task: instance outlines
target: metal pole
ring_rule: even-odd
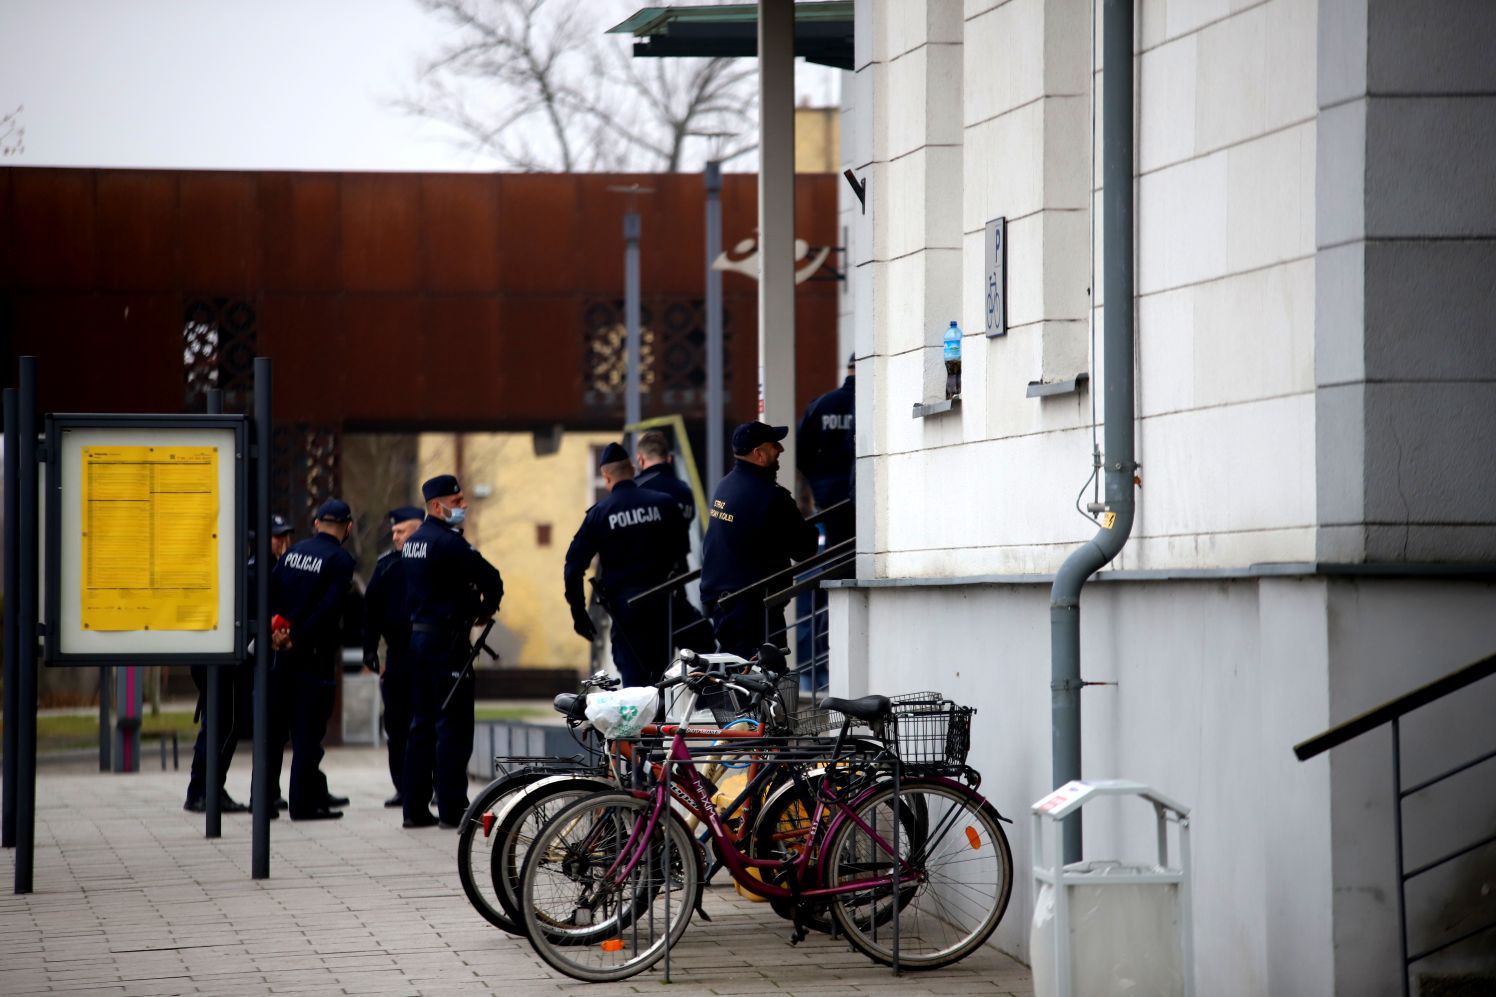
[[[624,215],[625,261],[625,316],[627,336],[627,358],[625,412],[625,425],[631,427],[636,426],[642,419],[641,396],[640,262],[639,247],[641,226],[639,213],[630,210]],[[625,445],[632,454],[634,431],[629,429]]]
[[[1400,986],[1403,997],[1409,997],[1410,991],[1405,892],[1406,885],[1403,836],[1400,727],[1399,718],[1393,717],[1391,725],[1393,778],[1393,798],[1397,881],[1396,885],[1399,940],[1401,961],[1400,968]]]
[[[258,356],[254,362],[254,411],[256,595],[255,662],[253,720],[252,825],[252,879],[268,879],[270,874],[270,815],[274,802],[269,795],[268,769],[270,749],[269,713],[271,706],[269,690],[271,656],[269,618],[270,538],[269,534],[270,470],[273,434],[272,415],[272,360]]]
[[[38,481],[36,419],[36,357],[27,355],[20,360],[17,424],[19,436],[18,455],[18,519],[19,523],[18,592],[16,623],[18,691],[15,718],[17,737],[16,847],[14,884],[15,894],[30,894],[33,889],[35,806],[37,689],[38,549]]]
[[[212,839],[221,837],[221,812],[219,787],[220,777],[220,753],[221,719],[219,705],[221,686],[220,668],[214,666],[205,666],[206,684],[204,715],[206,757],[204,767],[205,837]],[[214,387],[206,391],[206,410],[209,415],[222,414],[222,391]],[[240,552],[234,551],[233,556],[238,557]]]
[[[708,161],[705,170],[706,206],[706,279],[705,283],[706,337],[706,375],[705,430],[707,457],[704,479],[705,494],[708,499],[713,495],[724,470],[724,399],[722,274],[712,266],[721,253],[722,235],[721,202],[721,167],[718,161]]]
[[[16,794],[18,729],[16,721],[18,698],[18,663],[19,629],[16,624],[19,593],[19,461],[18,403],[16,389],[6,388],[3,393],[4,422],[4,594],[7,601],[4,614],[3,787],[3,810],[0,819],[0,845],[8,849],[16,845]]]
[[[1134,362],[1133,46],[1134,0],[1104,0],[1103,67],[1107,81],[1103,98],[1103,234],[1105,314],[1103,331],[1105,484],[1106,509],[1096,535],[1066,559],[1056,577],[1051,593],[1052,696],[1052,775],[1055,788],[1081,776],[1080,592],[1088,577],[1117,556],[1130,534],[1135,513]],[[1064,821],[1063,863],[1079,861],[1082,851],[1082,823],[1079,811]]]
[[[99,673],[99,771],[110,772],[112,765],[111,702],[112,700],[112,666],[100,665]]]
[[[794,0],[760,0],[757,31],[760,107],[759,236],[758,338],[759,380],[763,410],[758,417],[771,425],[794,425],[795,414],[795,291],[794,254],[795,179],[794,162]],[[792,492],[795,485],[795,441],[793,432],[783,442],[785,450],[780,459]]]

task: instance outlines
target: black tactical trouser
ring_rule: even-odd
[[[463,670],[471,650],[464,633],[420,630],[412,632],[410,654],[413,712],[406,743],[402,783],[405,819],[420,822],[429,818],[428,802],[435,787],[439,818],[446,823],[459,824],[468,804],[467,767],[472,755],[474,731],[474,677],[471,669]],[[450,691],[451,697],[443,709]]]

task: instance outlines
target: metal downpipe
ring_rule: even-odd
[[[1102,65],[1106,84],[1103,95],[1103,279],[1104,301],[1103,356],[1104,482],[1106,507],[1098,534],[1068,557],[1057,574],[1051,593],[1052,711],[1052,750],[1053,782],[1056,787],[1081,776],[1080,591],[1088,578],[1118,555],[1131,533],[1135,513],[1134,360],[1134,224],[1133,171],[1134,149],[1133,110],[1134,86],[1133,49],[1134,0],[1103,0]],[[1067,864],[1081,858],[1082,829],[1079,814],[1065,820],[1063,851]]]

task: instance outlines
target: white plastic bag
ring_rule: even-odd
[[[645,724],[653,723],[658,703],[658,691],[653,687],[627,687],[616,691],[596,692],[588,695],[585,713],[588,721],[606,738],[625,738],[637,736]]]

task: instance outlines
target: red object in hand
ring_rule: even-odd
[[[271,623],[271,627],[272,631],[289,631],[291,628],[289,621],[279,614],[275,614],[272,618]]]

